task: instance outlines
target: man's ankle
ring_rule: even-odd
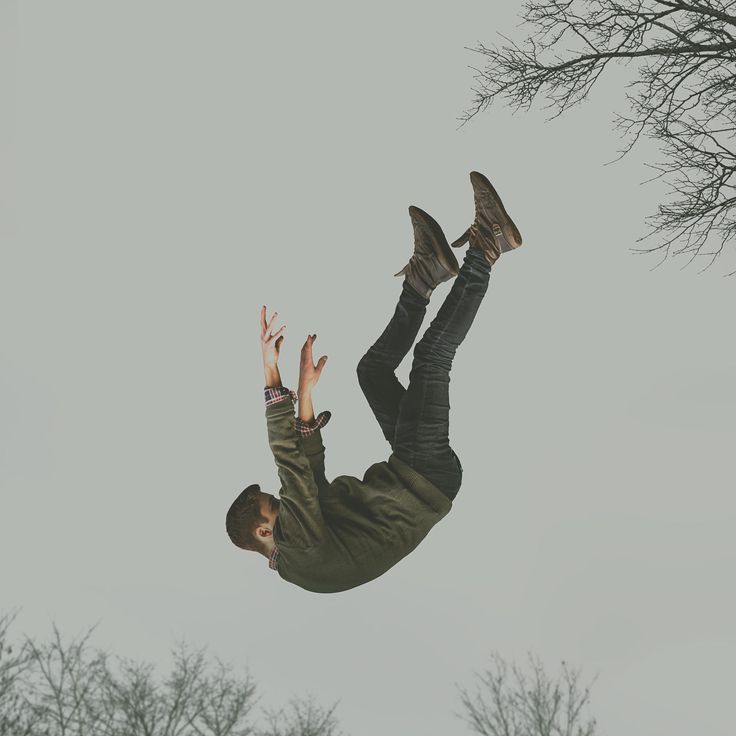
[[[420,293],[411,285],[407,279],[404,280],[402,285],[403,289],[412,300],[420,303],[424,306],[428,305],[430,300]]]
[[[469,247],[466,253],[465,260],[469,260],[474,265],[486,272],[490,272],[493,264],[489,262],[482,250],[478,248]]]

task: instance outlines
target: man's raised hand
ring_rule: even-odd
[[[259,321],[261,330],[261,346],[264,366],[276,366],[278,362],[280,349],[285,337],[282,333],[285,329],[286,325],[273,332],[273,324],[278,312],[274,312],[270,319],[266,322],[266,307],[265,304],[262,308]]]
[[[315,333],[314,335],[309,335],[301,350],[300,368],[298,392],[310,391],[317,383],[328,357],[324,354],[315,366],[313,359],[313,344],[317,337]]]

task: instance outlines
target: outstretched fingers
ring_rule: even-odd
[[[271,332],[274,321],[278,314],[278,312],[274,312],[270,319],[266,321],[266,306],[264,305],[261,310],[259,321],[261,332],[261,338],[264,342],[268,342],[273,338],[278,337],[287,325],[283,325],[280,329],[275,332]]]
[[[285,329],[287,325],[283,325],[281,328],[272,334],[271,333],[267,339],[267,341],[271,341],[277,339],[277,338],[282,339],[283,337],[282,333]]]
[[[327,360],[328,355],[322,355],[315,367],[316,372],[320,374]],[[312,352],[313,344],[317,337],[316,333],[312,337],[309,346],[309,352],[310,360],[313,362]]]
[[[316,334],[308,336],[303,346],[302,351],[305,358],[311,360],[312,358],[312,347],[313,343],[316,338]]]
[[[302,348],[302,354],[305,362],[309,361],[309,365],[314,365],[313,354],[313,344],[317,337],[316,333],[308,336]],[[318,366],[323,366],[327,359],[326,355],[320,358]]]

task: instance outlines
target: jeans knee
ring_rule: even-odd
[[[454,352],[441,345],[436,345],[432,347],[421,341],[415,346],[414,355],[413,366],[419,366],[423,365],[436,367],[448,372],[451,370],[454,357]]]
[[[360,386],[362,385],[374,371],[369,353],[366,353],[359,361],[356,368],[356,372]]]
[[[453,473],[450,481],[446,484],[445,489],[448,496],[453,500],[459,491],[461,487],[462,483],[462,472],[461,470],[456,473]]]
[[[451,499],[454,499],[458,492],[462,484],[463,469],[459,458],[452,449],[451,452],[456,468],[449,476],[446,486],[446,490]]]

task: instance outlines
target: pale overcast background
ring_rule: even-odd
[[[703,272],[629,252],[659,194],[642,162],[657,158],[649,147],[608,168],[621,143],[610,122],[624,103],[625,69],[607,76],[589,104],[547,125],[542,112],[513,116],[501,106],[459,129],[480,57],[464,48],[517,31],[517,3],[154,2],[2,1],[2,267],[0,271],[2,510],[0,516],[1,609],[22,608],[15,631],[45,638],[54,620],[69,635],[100,622],[93,641],[118,653],[168,664],[168,650],[181,637],[251,671],[266,705],[311,692],[326,706],[339,699],[338,716],[350,736],[466,734],[455,684],[470,686],[493,649],[510,659],[535,651],[552,671],[563,658],[597,680],[591,705],[603,735],[731,735],[736,631],[733,475],[736,343],[733,338],[734,260]],[[299,348],[310,331],[329,360],[314,397],[316,409],[334,412],[324,435],[328,476],[357,475],[391,453],[356,382],[355,365],[391,317],[413,242],[407,206],[424,207],[455,239],[472,220],[471,169],[488,174],[523,233],[524,247],[499,261],[483,306],[452,370],[451,441],[464,465],[464,483],[452,511],[415,552],[379,580],[340,595],[310,594],[281,580],[262,557],[235,549],[224,533],[224,511],[245,485],[280,486],[266,436],[257,320],[262,303],[277,311],[287,327],[281,365],[284,383],[296,387]],[[451,287],[445,283],[433,295],[425,327]],[[411,355],[398,372],[407,378]]]

